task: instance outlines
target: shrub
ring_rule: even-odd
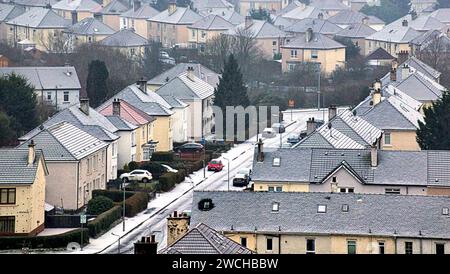
[[[98,196],[104,196],[109,198],[115,202],[119,202],[123,201],[123,191],[115,190],[93,190],[92,195],[93,199],[94,198]],[[126,199],[132,196],[135,193],[126,191],[125,193],[125,197]]]
[[[121,178],[119,177],[124,173],[126,173],[130,171],[128,170],[122,169],[118,169],[117,172],[117,178]]]
[[[114,206],[114,204],[113,200],[107,197],[103,196],[96,196],[96,197],[92,199],[88,202],[87,209],[87,213],[93,215],[98,215],[110,209]]]
[[[129,164],[128,162],[128,168],[131,172],[132,171],[139,168],[139,164],[137,162],[133,161],[132,160]]]
[[[152,161],[170,162],[172,162],[174,159],[174,153],[172,152],[154,152],[151,157]]]
[[[132,217],[136,215],[140,212],[146,209],[147,209],[149,198],[148,194],[144,192],[136,192],[136,193],[125,201],[125,213],[126,217]]]
[[[157,190],[162,192],[166,192],[169,191],[175,186],[176,182],[176,175],[175,175],[172,173],[166,173],[159,178],[159,182],[157,186]]]
[[[165,170],[161,164],[152,162],[144,162],[140,167],[140,169],[143,169],[149,171],[152,175],[153,178],[157,179],[163,174]]]
[[[104,212],[99,215],[92,221],[88,222],[88,224],[89,236],[93,237],[97,237],[98,236],[105,231],[107,231],[111,226],[116,221],[121,218],[122,214],[122,208],[119,206],[114,206],[114,207]]]
[[[81,240],[81,233],[83,233],[83,245],[89,243],[88,229],[84,228],[83,229],[79,228],[62,234],[46,236],[11,236],[1,237],[0,244],[0,250],[15,249],[20,249],[26,247],[34,249],[37,248],[65,248],[68,244],[72,242],[76,242],[80,244]]]

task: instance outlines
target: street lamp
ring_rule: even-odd
[[[228,172],[228,191],[230,191],[230,160],[228,158],[224,157],[223,157],[227,162],[228,169],[227,174]]]
[[[122,181],[123,195],[123,211],[122,213],[123,217],[122,215],[123,227],[123,232],[125,232],[125,217],[126,211],[125,213],[126,208],[125,203],[126,205],[125,200],[126,200],[125,185],[125,180]]]
[[[120,238],[121,236],[114,233],[111,233],[112,235],[118,237],[118,254],[120,254]]]

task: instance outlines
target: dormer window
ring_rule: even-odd
[[[198,206],[199,210],[206,211],[207,211],[211,210],[214,206],[214,204],[213,204],[211,199],[202,199],[198,204]]]
[[[326,205],[318,205],[317,212],[320,213],[326,213],[327,207]]]
[[[273,204],[272,202],[272,212],[278,212],[279,210],[279,203],[278,202],[274,202]]]
[[[443,209],[442,207],[442,215],[447,215],[448,217],[449,213],[449,208],[448,207],[444,207]]]
[[[281,160],[281,159],[277,157],[278,158],[274,158],[273,161],[273,166],[275,167],[279,167],[281,163],[280,164]]]
[[[349,210],[349,205],[347,204],[343,204],[342,207],[342,212],[348,212]]]

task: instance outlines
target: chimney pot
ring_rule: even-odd
[[[151,243],[155,243],[156,241],[155,235],[151,235],[150,243],[151,241]]]
[[[173,213],[173,217],[177,217],[177,211],[174,211]]]
[[[168,5],[168,11],[169,15],[171,15],[176,12],[177,8],[176,2],[175,1],[171,1]]]
[[[337,113],[337,109],[336,105],[330,105],[328,109],[328,111],[329,121],[331,121],[335,116],[336,118]]]
[[[407,27],[408,25],[408,20],[404,19],[402,22],[402,26]]]

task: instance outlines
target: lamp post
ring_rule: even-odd
[[[118,254],[120,254],[120,235],[114,234],[116,233],[111,233],[112,235],[118,237]]]
[[[126,205],[125,200],[126,200],[125,185],[125,181],[122,181],[123,195],[123,211],[122,213],[123,217],[122,215],[123,227],[123,232],[125,232],[125,218],[126,210],[125,203]]]
[[[224,157],[223,157],[227,162],[228,169],[227,171],[228,181],[227,185],[228,183],[228,191],[230,191],[230,160],[228,158]]]

